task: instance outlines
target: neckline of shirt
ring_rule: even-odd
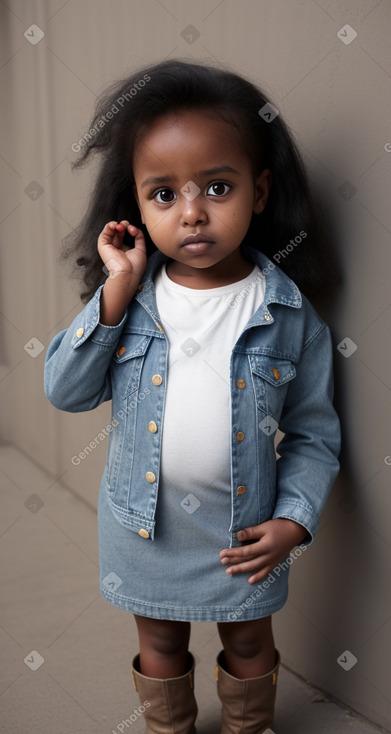
[[[219,297],[228,294],[237,292],[242,290],[251,284],[255,277],[258,276],[264,281],[264,276],[258,265],[255,264],[253,270],[245,278],[228,285],[207,289],[195,289],[181,285],[171,280],[168,275],[166,269],[168,263],[164,262],[159,274],[162,280],[162,283],[166,289],[198,298],[203,297]]]

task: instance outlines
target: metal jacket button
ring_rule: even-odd
[[[145,529],[143,528],[138,531],[138,533],[139,535],[144,538],[149,538],[149,532]]]
[[[273,368],[273,374],[276,380],[279,380],[280,378],[280,373],[278,369],[277,368]]]
[[[243,432],[239,431],[236,435],[237,440],[239,441],[243,441],[245,437],[245,434]]]
[[[236,382],[236,386],[241,389],[244,389],[246,385],[245,381],[242,379],[238,379]]]
[[[237,493],[240,495],[244,494],[246,491],[246,487],[243,485],[242,485],[237,488]]]
[[[148,425],[148,428],[151,433],[156,433],[158,429],[157,425],[154,421],[150,421]]]
[[[153,483],[156,479],[156,475],[152,472],[148,471],[145,475],[146,478],[149,483]]]
[[[126,350],[126,348],[125,346],[121,346],[117,351],[117,356],[119,357],[123,355]]]
[[[157,374],[155,374],[154,376],[153,374],[152,380],[153,384],[158,386],[159,385],[162,383],[162,379],[161,375]]]
[[[77,329],[76,334],[77,337],[80,338],[83,336],[84,332],[84,328],[81,327]]]

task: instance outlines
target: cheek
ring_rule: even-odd
[[[151,236],[159,237],[164,236],[166,232],[170,231],[171,223],[171,219],[167,212],[158,211],[152,208],[148,209],[148,208],[144,211],[145,219],[145,223],[150,232]]]
[[[142,208],[142,213],[146,224],[154,225],[158,219],[156,210],[151,206],[149,202],[147,202]]]
[[[246,212],[244,207],[236,207],[230,211],[229,215],[224,218],[226,228],[234,235],[241,234],[243,230],[247,231],[249,224],[249,219]]]

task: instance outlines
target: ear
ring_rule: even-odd
[[[254,213],[258,214],[262,212],[266,205],[269,194],[270,189],[272,182],[272,172],[268,169],[264,169],[260,175],[255,179],[254,184],[255,191],[254,194],[254,205],[253,209]]]
[[[134,184],[132,188],[133,193],[140,212],[141,220],[144,225],[145,223],[145,219],[143,213],[142,207],[141,207],[137,191],[137,188],[135,184]]]

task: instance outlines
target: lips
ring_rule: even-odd
[[[205,235],[199,234],[195,235],[191,235],[185,238],[182,242],[180,246],[183,247],[183,246],[195,244],[200,243],[213,243],[214,241],[210,238]]]

